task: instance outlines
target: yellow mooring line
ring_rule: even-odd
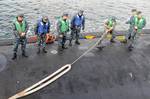
[[[89,52],[99,44],[101,44],[102,40],[106,37],[107,33],[107,32],[103,33],[102,35],[93,46],[92,46],[85,52],[83,54],[70,64],[65,64],[67,65],[63,66],[55,72],[50,75],[37,83],[24,90],[9,98],[7,99],[16,99],[21,98],[25,96],[29,95],[45,87],[55,81],[59,78],[63,76],[65,74],[71,70],[71,66],[79,60],[85,55]]]

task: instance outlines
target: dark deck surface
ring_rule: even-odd
[[[21,99],[150,99],[150,34],[146,34],[141,37],[137,43],[137,48],[132,52],[128,52],[124,44],[117,43],[115,44],[109,44],[109,46],[105,47],[103,51],[99,51],[99,50],[95,48],[80,60],[72,66],[72,70],[68,73],[53,83],[41,90],[33,94]],[[27,48],[29,58],[22,58],[20,54],[18,58],[15,62],[11,60],[13,46],[4,46],[0,47],[0,99],[5,99],[30,86],[52,73],[64,65],[72,62],[91,46],[97,40],[81,40],[82,44],[79,46],[75,46],[68,48],[70,49],[65,50],[63,54],[52,54],[51,51],[57,49],[56,43],[48,46],[48,54],[43,54],[37,55],[36,50],[34,45],[28,45]]]

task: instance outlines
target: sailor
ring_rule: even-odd
[[[114,40],[116,36],[115,34],[115,30],[114,32],[116,25],[116,18],[114,17],[110,17],[112,18],[107,19],[104,23],[105,32],[110,33],[112,36],[110,40],[110,42],[114,43],[115,41]]]
[[[71,34],[70,41],[69,45],[72,46],[72,41],[74,38],[74,36],[76,40],[75,41],[76,44],[79,45],[80,45],[79,38],[80,33],[81,29],[84,30],[85,28],[85,18],[83,14],[85,12],[82,10],[80,10],[77,15],[74,16],[71,21]]]
[[[137,10],[136,9],[132,9],[131,11],[132,13],[131,17],[129,19],[126,23],[127,24],[129,24],[129,28],[127,33],[125,39],[124,43],[128,43],[126,42],[131,38],[131,34],[132,34],[134,30],[135,22],[134,21],[137,16]]]
[[[60,50],[67,49],[66,44],[65,46],[66,40],[67,32],[69,32],[69,22],[68,17],[69,19],[68,15],[69,17],[68,13],[64,13],[60,19],[58,20],[57,25],[58,39],[58,50]]]
[[[128,49],[129,47],[129,51],[132,51],[133,47],[134,48],[136,41],[139,37],[142,32],[143,29],[146,25],[146,20],[142,14],[142,12],[141,11],[137,11],[137,16],[134,17],[134,29],[132,33],[131,34],[130,43]]]
[[[28,57],[26,54],[26,50],[25,52],[26,47],[26,43],[27,41],[26,36],[28,29],[28,24],[26,20],[25,19],[23,14],[20,14],[14,19],[13,24],[13,32],[15,36],[15,41],[14,54],[12,58],[12,60],[16,59],[17,57],[17,52],[19,44],[21,44],[22,56],[24,57]]]
[[[38,45],[38,49],[37,54],[39,54],[41,50],[41,44],[42,46],[42,51],[45,53],[47,53],[46,48],[46,33],[47,35],[50,31],[50,22],[47,16],[43,16],[43,17],[39,19],[35,27],[35,33],[37,36],[38,40],[37,41]]]
[[[114,40],[116,36],[115,32],[114,32],[116,25],[116,17],[112,17],[104,21],[104,33],[101,38],[101,39],[98,44],[97,47],[97,48],[101,50],[105,47],[102,43],[103,39],[109,34],[111,34],[112,35],[110,41],[112,43],[116,42]]]

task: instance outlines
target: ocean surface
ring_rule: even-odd
[[[85,11],[86,21],[86,27],[85,32],[90,33],[94,32],[103,31],[103,24],[104,20],[111,16],[115,16],[117,19],[117,25],[116,29],[119,30],[127,30],[128,26],[128,25],[125,24],[125,22],[129,17],[131,13],[131,9],[136,8],[141,11],[142,11],[147,20],[147,24],[145,28],[149,29],[150,25],[150,0],[0,0],[0,39],[5,39],[12,38],[13,36],[12,30],[11,28],[13,19],[14,19],[17,14],[22,13],[25,15],[27,21],[29,22],[30,28],[28,32],[28,35],[34,35],[33,29],[35,24],[40,16],[44,15],[48,16],[51,22],[51,31],[56,34],[56,24],[58,17],[62,15],[63,12],[68,12],[70,16],[70,19],[77,11],[81,9]]]

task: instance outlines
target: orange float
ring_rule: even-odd
[[[56,36],[52,34],[48,33],[47,35],[46,33],[46,42],[47,44],[52,43],[56,40]],[[30,36],[28,39],[28,43],[33,43],[37,42],[37,36],[36,35],[34,36]]]
[[[56,40],[56,36],[51,34],[47,34],[46,37],[46,42],[47,44],[52,43]]]

